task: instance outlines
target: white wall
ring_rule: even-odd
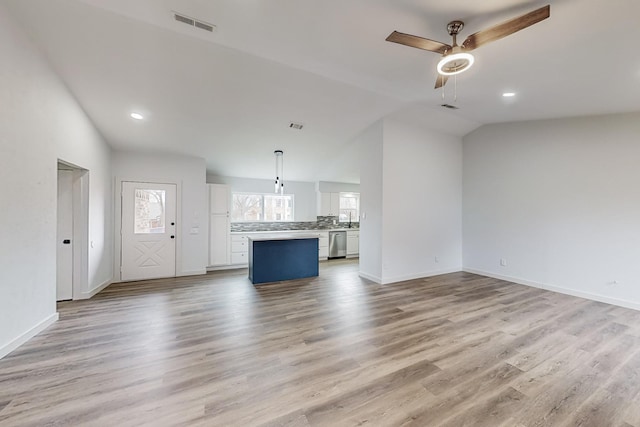
[[[360,153],[360,231],[359,254],[359,271],[360,275],[376,282],[382,282],[382,234],[383,220],[382,216],[383,206],[383,125],[381,120],[372,125],[357,137],[353,143],[357,146]]]
[[[360,225],[360,275],[380,283],[388,283],[462,270],[462,239],[461,216],[462,192],[462,141],[460,137],[446,135],[431,131],[418,125],[387,118],[374,124],[354,140],[361,154],[360,173],[361,220]]]
[[[310,182],[285,181],[285,194],[294,194],[294,221],[317,221],[316,194],[316,185]],[[230,186],[232,192],[259,193],[274,193],[274,180],[231,177],[224,177],[212,175],[207,175],[207,183],[225,184]]]
[[[627,306],[640,308],[640,199],[639,195],[640,181],[640,114],[619,115],[492,125],[484,126],[464,138],[464,190],[463,195],[464,269],[475,272]],[[507,266],[500,266],[501,257],[507,260]]]
[[[110,282],[112,259],[110,149],[60,80],[20,28],[16,26],[9,12],[0,4],[0,100],[0,182],[2,206],[0,217],[4,232],[0,244],[0,357],[10,352],[56,319],[56,227],[57,163],[58,157],[90,171],[89,239],[95,243],[89,250],[89,281],[82,290],[85,294]]]
[[[121,204],[120,195],[123,181],[132,181],[177,184],[177,217],[178,232],[176,236],[176,276],[205,274],[208,261],[208,198],[206,186],[206,167],[204,159],[200,158],[173,154],[155,154],[115,151],[113,155],[113,165],[115,212],[120,212]],[[120,241],[120,215],[115,215],[115,248],[114,277],[119,279]],[[190,233],[193,228],[199,229],[197,234]]]
[[[457,271],[462,269],[462,238],[461,215],[462,193],[462,141],[460,137],[441,134],[418,126],[390,119],[384,119],[383,166],[383,188],[382,281],[385,283]]]

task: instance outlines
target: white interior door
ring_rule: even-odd
[[[140,280],[175,276],[176,250],[176,185],[134,182],[122,182],[121,261],[121,281]]]
[[[73,235],[73,171],[69,170],[58,170],[58,187],[57,210],[57,259],[56,280],[57,288],[56,297],[57,301],[73,299],[73,246],[74,242]]]

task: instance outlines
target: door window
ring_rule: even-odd
[[[141,189],[135,188],[134,234],[140,234],[165,233],[165,190]]]

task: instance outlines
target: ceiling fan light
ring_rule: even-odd
[[[458,74],[464,72],[472,66],[474,62],[474,57],[470,53],[464,52],[459,52],[457,53],[451,54],[444,57],[440,60],[437,66],[437,70],[439,74],[448,76]]]

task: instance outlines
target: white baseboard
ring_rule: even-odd
[[[201,270],[195,270],[183,272],[177,272],[175,278],[201,275],[205,275],[209,269],[203,269]],[[169,279],[173,277],[158,277],[156,278],[128,280],[112,279],[109,284],[133,282],[150,280],[165,279]]]
[[[176,274],[176,277],[182,277],[191,276],[202,275],[206,274],[207,270],[206,267],[205,269],[201,269],[188,271],[183,271]]]
[[[235,264],[231,265],[217,266],[211,267],[207,267],[206,270],[207,272],[214,271],[228,270],[235,269],[244,269],[248,268],[248,264]]]
[[[91,298],[108,286],[113,283],[113,279],[108,279],[108,280],[99,285],[87,292],[82,293],[80,299],[89,299]]]
[[[452,268],[454,269],[436,270],[438,271],[425,272],[407,275],[385,278],[382,280],[382,284],[389,284],[404,281],[417,279],[453,273],[461,271],[461,268]]]
[[[370,275],[366,273],[364,273],[360,271],[359,274],[359,276],[368,280],[370,280],[378,284],[381,284],[382,282],[381,278],[380,278],[376,276]]]
[[[41,321],[37,324],[14,339],[5,345],[0,348],[0,359],[1,359],[19,347],[39,333],[58,320],[59,314],[56,312]]]
[[[640,303],[609,297],[602,295],[549,284],[541,283],[515,277],[507,276],[485,271],[468,268],[464,268],[463,271],[484,276],[490,277],[515,283],[523,285],[542,289],[564,294],[578,297],[614,305],[637,310],[640,310]]]

